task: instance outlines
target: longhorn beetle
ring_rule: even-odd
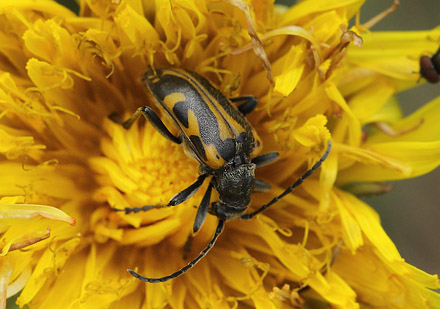
[[[127,214],[159,208],[176,206],[188,200],[201,186],[206,178],[210,177],[209,184],[197,211],[193,227],[194,234],[202,227],[208,212],[219,218],[215,234],[204,250],[193,260],[184,267],[172,274],[158,278],[150,278],[142,276],[132,270],[127,270],[131,275],[143,281],[152,283],[163,282],[180,276],[201,260],[210,250],[223,230],[225,221],[236,218],[247,220],[260,213],[288,194],[315,171],[327,157],[331,149],[330,140],[324,154],[307,172],[281,194],[251,213],[245,213],[249,206],[251,193],[257,191],[265,191],[270,189],[270,185],[261,180],[255,179],[255,168],[275,161],[278,157],[278,153],[274,152],[258,155],[262,148],[262,144],[255,130],[244,117],[256,107],[257,101],[255,97],[245,96],[228,99],[204,78],[193,72],[174,68],[150,69],[145,74],[143,80],[154,97],[159,108],[168,114],[179,129],[179,133],[174,136],[153,110],[149,107],[140,107],[125,123],[112,116],[109,118],[128,129],[141,114],[166,138],[175,143],[183,145],[187,153],[193,156],[200,164],[199,175],[196,181],[187,188],[178,193],[166,204],[119,209],[114,208],[115,211],[123,211]],[[213,187],[219,193],[219,200],[209,204]],[[243,102],[236,108],[230,102]]]
[[[425,78],[428,82],[433,83],[437,83],[440,79],[440,47],[435,54],[431,57],[425,55],[420,58],[420,72],[421,76]]]

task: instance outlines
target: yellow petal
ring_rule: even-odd
[[[38,217],[42,217],[47,218],[53,220],[58,220],[66,222],[72,225],[76,224],[75,223],[75,219],[69,216],[58,208],[48,206],[32,204],[10,204],[0,203],[0,218],[3,224],[12,224],[16,221],[23,220],[27,220]]]
[[[347,139],[347,143],[350,145],[359,145],[361,136],[360,131],[361,125],[359,121],[348,106],[347,103],[337,88],[333,83],[329,83],[326,87],[326,92],[329,98],[339,106],[344,112],[343,119],[340,121],[335,129],[334,139],[339,140],[343,140]],[[347,129],[347,136],[344,134]],[[337,131],[341,131],[340,133]]]
[[[369,135],[365,145],[374,145],[378,143],[402,141],[411,142],[409,141],[417,142],[432,142],[440,140],[440,124],[438,120],[440,116],[440,97],[438,97],[426,104],[415,112],[408,116],[393,123],[392,127],[395,132],[399,132],[403,130],[409,130],[411,131],[399,136],[390,136],[381,131],[377,131]],[[415,128],[414,131],[410,129]]]
[[[361,0],[345,0],[341,1],[335,0],[327,0],[318,2],[312,1],[308,1],[302,2],[297,5],[293,6],[283,15],[283,19],[281,20],[281,24],[289,23],[293,23],[298,20],[308,15],[320,12],[323,12],[331,10],[343,9],[347,9],[349,12],[348,17],[352,16],[356,11],[363,1]]]
[[[279,64],[283,69],[282,74],[275,76],[275,86],[274,90],[277,91],[284,96],[288,96],[292,92],[296,86],[301,76],[304,69],[304,65],[299,63],[303,62],[303,48],[299,47],[292,47],[285,57],[284,56]],[[273,68],[276,69],[276,67]]]
[[[339,174],[338,179],[341,183],[363,181],[382,181],[411,178],[427,173],[431,171],[440,165],[440,141],[436,142],[393,142],[376,144],[369,146],[370,154],[376,157],[380,157],[384,164],[379,161],[377,165],[369,166],[359,163],[348,169],[343,171]]]
[[[54,248],[50,248],[46,249],[40,258],[28,282],[17,300],[17,304],[21,306],[30,302],[37,294],[47,281],[54,278],[65,263],[74,250],[79,245],[80,239],[78,238],[74,238]],[[75,278],[79,278],[79,276],[72,276]]]
[[[343,196],[339,197],[336,193],[333,198],[337,206],[339,211],[339,215],[341,219],[342,227],[342,238],[344,243],[353,254],[356,252],[356,249],[364,244],[362,231],[360,226],[353,214],[354,210],[350,208],[352,204],[345,200]]]
[[[3,247],[1,255],[0,256],[4,256],[10,251],[21,249],[31,245],[48,238],[50,235],[50,229],[49,227],[44,231],[38,231],[31,233],[29,233],[20,237],[16,237],[10,241],[8,242],[5,241],[6,235],[3,236],[2,239],[7,244]]]
[[[73,12],[60,4],[49,0],[41,0],[38,4],[38,10],[46,13],[51,14],[65,18],[76,16]],[[31,0],[22,0],[18,2],[14,0],[5,0],[0,2],[0,14],[3,14],[8,11],[12,9],[23,10],[31,10],[35,8],[35,1]]]
[[[71,38],[67,30],[61,27],[54,20],[49,20],[44,22],[40,20],[35,23],[34,29],[30,29],[23,34],[23,38],[26,48],[37,57],[41,58],[46,61],[58,63],[64,58],[69,59],[73,59],[74,55],[71,48]]]
[[[140,44],[140,42],[148,42],[148,44],[153,44],[158,40],[158,36],[155,30],[149,22],[149,21],[142,16],[131,7],[132,6],[127,5],[115,18],[115,22],[116,24],[126,36],[126,37],[130,42],[132,44]]]

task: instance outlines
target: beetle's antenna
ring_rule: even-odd
[[[252,218],[256,215],[262,212],[282,198],[291,192],[297,187],[302,184],[303,181],[307,178],[313,174],[313,172],[321,166],[322,162],[326,160],[331,150],[331,146],[332,146],[330,139],[328,142],[328,146],[325,152],[319,160],[303,175],[292,185],[286,189],[283,193],[274,198],[268,203],[264,205],[255,211],[251,213],[242,215],[240,218],[246,220],[248,220]]]
[[[222,232],[224,227],[224,220],[219,220],[214,236],[204,250],[200,252],[199,256],[198,256],[184,267],[174,273],[170,275],[158,278],[148,278],[140,275],[134,271],[130,269],[127,270],[131,275],[140,280],[146,282],[153,283],[164,282],[178,277],[197,264],[210,250],[214,245],[217,239]]]

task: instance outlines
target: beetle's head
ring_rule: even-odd
[[[240,216],[247,208],[250,202],[250,196],[254,188],[255,182],[255,164],[249,163],[244,164],[231,168],[226,168],[220,171],[214,178],[214,186],[219,194],[219,201],[214,203],[213,204],[213,211],[216,216],[223,220],[228,220]]]

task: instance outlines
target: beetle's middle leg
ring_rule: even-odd
[[[258,101],[255,97],[251,96],[239,96],[241,97],[230,98],[229,100],[232,102],[240,102],[244,101],[244,103],[243,103],[238,106],[238,110],[244,115],[246,115],[250,113],[254,110],[257,105]]]
[[[178,144],[182,144],[182,139],[178,136],[174,136],[168,129],[155,112],[149,107],[141,107],[137,109],[135,113],[128,119],[126,121],[122,121],[116,118],[113,114],[108,117],[116,123],[121,124],[125,129],[129,129],[132,125],[139,117],[142,113],[149,122],[150,122],[159,133],[166,138],[171,141]]]
[[[208,175],[207,174],[203,174],[198,177],[196,181],[188,187],[175,195],[167,204],[149,205],[145,205],[141,207],[126,207],[122,209],[113,208],[114,211],[123,211],[127,214],[140,212],[142,211],[146,211],[157,208],[165,208],[175,206],[181,204],[187,200],[196,193],[203,183],[203,182]]]

